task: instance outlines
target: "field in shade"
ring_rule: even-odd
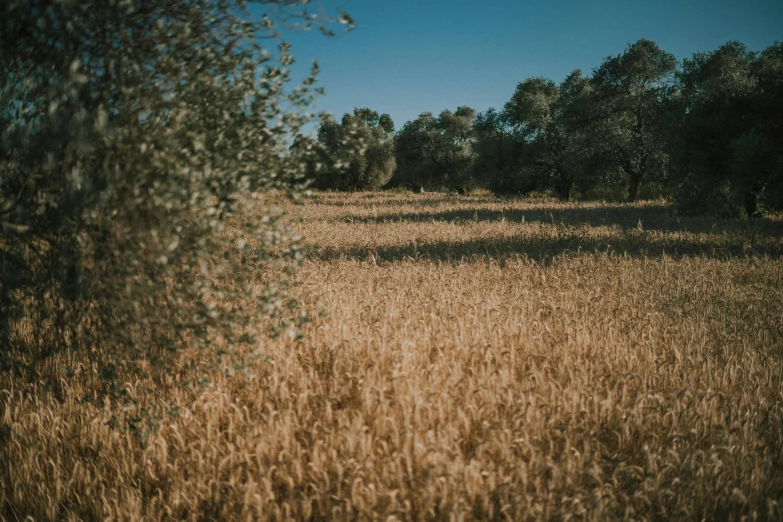
[[[667,203],[563,203],[542,199],[500,199],[487,195],[376,193],[322,194],[289,209],[292,229],[310,246],[295,293],[312,319],[297,334],[258,341],[256,362],[241,369],[227,362],[206,387],[153,384],[142,375],[126,376],[127,401],[101,398],[88,354],[61,354],[41,365],[82,369],[63,378],[56,394],[27,374],[0,374],[0,517],[9,520],[279,520],[432,520],[783,519],[783,220],[769,218],[752,222],[678,217]]]

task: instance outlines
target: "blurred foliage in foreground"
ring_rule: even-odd
[[[197,0],[186,2],[61,0],[11,1],[0,8],[0,219],[3,228],[0,238],[0,366],[20,373],[47,355],[65,349],[89,349],[109,385],[120,368],[141,359],[155,361],[182,347],[217,343],[223,351],[251,343],[258,332],[258,318],[235,306],[239,295],[260,300],[265,317],[275,317],[285,308],[285,291],[301,258],[297,242],[277,220],[278,211],[270,204],[258,216],[242,212],[246,196],[280,188],[295,196],[304,172],[302,160],[283,153],[291,138],[313,117],[306,112],[318,90],[315,86],[317,66],[301,85],[290,89],[288,67],[294,62],[286,43],[267,49],[282,29],[318,27],[327,34],[333,21],[301,0],[257,1],[268,13],[254,21],[246,0]],[[230,239],[222,232],[228,218],[240,231]],[[20,320],[39,335],[18,336]],[[274,269],[275,278],[260,278]],[[339,22],[351,24],[347,14]]]

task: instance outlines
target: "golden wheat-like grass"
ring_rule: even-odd
[[[26,379],[3,374],[0,396],[0,514],[7,520],[181,520],[318,520],[783,519],[783,270],[780,221],[752,223],[677,218],[662,201],[635,205],[579,204],[426,194],[320,194],[304,205],[292,227],[312,245],[296,293],[313,318],[300,335],[259,341],[260,363],[242,372],[229,366],[213,374],[211,387],[151,389],[141,377],[125,382],[132,402],[117,405],[96,393],[88,354],[73,354],[45,363],[78,368],[57,397]],[[156,410],[145,431],[128,429],[139,415]]]

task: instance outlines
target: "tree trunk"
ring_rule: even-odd
[[[571,187],[572,183],[568,182],[562,182],[555,187],[555,191],[560,201],[566,202],[569,201]]]
[[[573,183],[572,177],[568,175],[565,170],[557,166],[555,170],[556,176],[556,180],[553,188],[560,201],[569,202],[570,193]]]
[[[748,219],[752,219],[758,216],[758,195],[756,191],[751,189],[745,192],[744,201],[744,205]]]
[[[629,185],[627,198],[627,202],[631,203],[636,201],[638,194],[639,189],[641,182],[641,176],[637,173],[630,173],[630,181]]]

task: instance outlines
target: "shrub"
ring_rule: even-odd
[[[710,184],[704,183],[702,178],[693,175],[687,175],[675,193],[678,212],[684,215],[711,215],[736,218],[740,216],[740,208],[734,203],[730,183],[726,180]]]
[[[182,346],[207,346],[216,340],[225,350],[253,342],[259,323],[234,304],[239,296],[261,299],[269,316],[280,314],[285,287],[301,256],[273,206],[261,204],[262,216],[241,211],[254,201],[245,195],[277,187],[294,192],[305,171],[300,159],[282,154],[286,142],[310,119],[306,112],[313,98],[316,67],[300,87],[288,90],[289,45],[280,43],[276,60],[257,38],[275,35],[275,19],[312,21],[303,1],[261,2],[270,13],[253,22],[245,0],[174,2],[94,2],[90,0],[13,0],[0,9],[0,75],[7,79],[0,94],[0,217],[3,231],[0,241],[0,307],[3,311],[0,353],[4,366],[20,370],[61,349],[91,349],[109,381],[117,365],[133,365],[138,359],[162,360]],[[21,319],[39,330],[33,341],[18,334]],[[282,277],[263,281],[259,275],[274,266]],[[234,233],[224,233],[229,221]]]

